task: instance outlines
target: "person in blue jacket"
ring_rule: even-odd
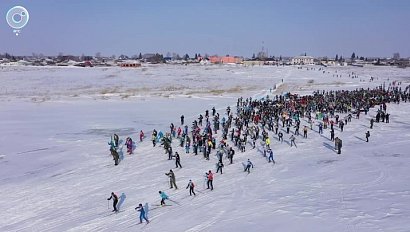
[[[159,131],[157,137],[156,141],[159,142],[161,141],[164,136],[162,131]]]
[[[251,161],[249,160],[251,159],[248,159],[246,167],[244,171],[246,172],[246,170],[249,174],[250,172],[250,168],[252,167],[253,169],[253,165]]]
[[[140,213],[139,220],[140,218],[140,224],[142,223],[142,219],[146,219],[145,220],[147,223],[148,225],[149,221],[146,216],[145,210],[142,204],[140,203],[138,207],[135,208],[136,211],[137,209]]]
[[[159,191],[159,192],[161,199],[161,206],[164,205],[166,205],[165,202],[166,199],[168,199],[168,197],[165,192]]]
[[[274,155],[272,150],[270,149],[269,148],[267,152],[269,153],[268,162],[270,162],[268,163],[273,162],[273,164],[275,164]]]

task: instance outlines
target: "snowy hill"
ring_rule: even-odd
[[[410,179],[408,172],[410,165],[410,132],[410,103],[388,104],[387,111],[391,114],[390,123],[375,123],[369,142],[365,142],[365,132],[369,129],[369,119],[375,116],[376,108],[347,124],[343,133],[335,126],[336,135],[343,139],[342,155],[336,154],[327,128],[320,136],[316,126],[309,130],[307,140],[298,135],[296,139],[297,148],[289,146],[289,135],[285,134],[283,143],[278,142],[276,134],[269,132],[277,164],[273,165],[262,156],[260,139],[254,150],[249,143],[244,153],[236,149],[233,165],[224,159],[224,174],[215,174],[213,192],[205,188],[204,174],[209,170],[215,171],[216,158],[214,150],[209,161],[201,155],[186,154],[175,139],[172,146],[181,156],[182,169],[175,168],[175,160],[170,161],[161,146],[153,147],[149,139],[153,129],[168,132],[170,123],[180,126],[179,117],[183,114],[188,124],[214,106],[223,117],[227,105],[234,107],[239,96],[258,98],[285,93],[311,94],[314,90],[352,90],[358,88],[371,88],[396,81],[402,82],[403,87],[410,84],[408,70],[384,67],[357,68],[353,67],[332,67],[319,71],[319,67],[297,69],[296,67],[184,66],[154,65],[143,69],[97,68],[90,69],[68,68],[5,67],[0,72],[1,85],[0,89],[0,192],[2,193],[0,231],[189,231],[361,231],[410,231]],[[115,167],[107,143],[114,132],[120,136],[123,158],[119,165]],[[119,213],[111,213],[111,203],[106,200],[112,191],[118,194],[125,193],[127,197]],[[153,208],[149,213],[151,223],[138,225],[140,215],[134,209],[138,204],[146,202]],[[168,207],[155,207],[160,201],[158,190],[166,192],[175,203]],[[169,178],[163,174],[174,169],[179,190],[169,189]],[[133,155],[127,155],[124,141],[129,135],[137,144]],[[255,165],[250,174],[243,172],[242,162],[250,158]],[[195,182],[197,195],[192,197],[185,188],[190,178]],[[139,130],[144,130],[147,137],[142,143],[138,141]],[[302,118],[301,128],[309,123]],[[353,72],[359,78],[350,78]]]

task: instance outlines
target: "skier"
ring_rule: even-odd
[[[369,142],[370,133],[368,130],[365,135],[366,137],[366,142]]]
[[[207,188],[208,190],[211,186],[211,190],[213,190],[213,174],[210,169],[209,172],[207,174]]]
[[[115,166],[117,166],[119,162],[119,158],[120,158],[118,153],[114,148],[110,148],[111,155],[113,156],[113,160],[115,161]]]
[[[234,163],[233,162],[233,157],[235,153],[235,152],[231,146],[230,149],[228,153],[228,156],[230,160],[230,164]]]
[[[113,149],[117,149],[116,145],[115,147],[115,141],[114,143],[113,139],[111,135],[111,141],[107,143],[109,144],[107,145],[110,145],[110,150]]]
[[[176,153],[175,151],[175,156],[176,160],[175,164],[177,169],[179,165],[180,168],[182,168],[180,161],[180,156],[177,151]]]
[[[269,164],[270,162],[274,162],[272,163],[275,164],[274,155],[272,150],[270,149],[268,149],[269,156],[268,159]]]
[[[156,145],[156,143],[157,131],[154,129],[152,133],[152,138],[151,138],[153,145],[154,148]]]
[[[267,145],[265,146],[269,148],[270,146],[270,139],[271,138],[267,137],[265,143]]]
[[[343,131],[343,130],[345,123],[342,122],[344,121],[340,121],[339,126],[342,133]]]
[[[246,167],[244,171],[244,172],[248,171],[246,172],[250,173],[250,168],[252,167],[253,169],[253,165],[251,161],[249,160],[251,159],[248,159]]]
[[[190,143],[189,136],[186,136],[187,140],[185,144],[185,151],[188,155],[190,148]]]
[[[223,173],[222,168],[224,167],[224,163],[223,165],[222,160],[219,160],[218,164],[217,162],[217,169],[216,173],[218,173],[220,169],[222,175]]]
[[[284,142],[283,141],[283,134],[284,133],[280,132],[278,134],[278,141]]]
[[[292,134],[290,138],[289,138],[291,142],[291,144],[290,142],[291,148],[294,143],[295,147],[297,147],[295,142],[295,138]]]
[[[341,154],[342,142],[341,138],[340,140],[339,138],[338,147],[338,154]]]
[[[144,133],[141,129],[139,137],[140,138],[140,142],[142,142],[144,137]]]
[[[170,126],[170,133],[172,134],[174,130],[175,127],[173,123],[171,123]],[[174,135],[174,137],[175,137],[175,136]]]
[[[160,130],[158,133],[156,140],[156,142],[158,142],[162,141],[162,140],[164,136],[163,132]]]
[[[218,150],[216,154],[216,155],[218,158],[218,162],[222,162],[223,154],[222,152]],[[218,167],[218,164],[217,165]]]
[[[331,135],[331,141],[334,141],[335,139],[334,134],[334,130],[333,129],[330,131]]]
[[[193,144],[193,151],[194,155],[198,155],[198,143],[195,141]]]
[[[182,131],[181,127],[178,127],[177,132],[177,138],[180,138]]]
[[[189,182],[186,188],[187,190],[189,188],[190,195],[191,197],[193,193],[195,197],[195,195],[196,195],[194,191],[195,184],[194,186],[194,184],[190,179]]]
[[[116,134],[114,134],[114,146],[117,147],[118,147],[119,143],[119,136]]]
[[[167,150],[168,154],[168,160],[172,160],[173,155],[171,154],[173,153],[172,148],[170,145]]]
[[[169,173],[165,173],[165,175],[167,175],[170,179],[170,188],[176,187],[174,188],[177,189],[178,189],[176,184],[176,180],[174,172],[171,170],[170,169]]]
[[[181,125],[184,125],[184,115],[181,115]]]
[[[129,137],[127,137],[125,144],[127,148],[127,152],[130,156],[132,154],[133,142],[131,138]]]
[[[147,223],[148,225],[149,221],[146,216],[145,210],[142,204],[140,203],[138,207],[137,207],[134,209],[140,212],[139,220],[140,218],[140,224],[142,223],[142,219],[146,219],[145,220]]]
[[[370,129],[374,128],[373,127],[374,121],[373,117],[370,121]]]
[[[338,151],[337,154],[341,154],[342,142],[342,140],[337,137],[336,137],[334,141],[335,141],[335,149],[339,150]]]
[[[161,203],[160,201],[161,206],[166,205],[165,202],[166,199],[168,199],[168,197],[165,192],[159,191],[159,192],[161,199]]]
[[[110,197],[106,199],[108,200],[108,201],[112,199],[113,199],[113,211],[111,212],[118,212],[117,207],[116,208],[118,201],[118,196],[113,192],[112,192]]]

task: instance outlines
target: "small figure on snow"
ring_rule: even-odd
[[[217,169],[216,173],[218,173],[220,170],[221,174],[223,174],[223,170],[222,169],[224,166],[223,162],[221,161],[223,160],[219,160],[219,162],[217,164]]]
[[[133,142],[131,138],[129,137],[127,137],[126,140],[125,144],[127,148],[127,152],[130,156],[132,154],[133,150]]]
[[[142,204],[140,203],[138,207],[137,207],[134,209],[140,212],[139,220],[140,218],[140,224],[142,223],[142,219],[146,219],[145,220],[147,223],[148,225],[149,221],[146,216],[145,210]]]
[[[141,129],[139,137],[140,138],[140,142],[142,142],[144,137],[144,133]]]
[[[175,155],[174,156],[176,159],[175,164],[177,169],[178,167],[181,168],[182,168],[180,161],[180,156],[177,151],[176,153],[175,151]]]
[[[119,146],[119,136],[116,134],[114,134],[114,146],[117,147]]]
[[[163,191],[159,191],[159,192],[161,199],[161,203],[160,201],[161,206],[166,205],[165,200],[169,199],[168,198],[168,195],[164,192]]]
[[[178,189],[176,184],[176,180],[174,172],[171,170],[170,169],[169,173],[165,173],[165,175],[167,175],[170,179],[170,188],[176,187],[174,188],[177,189]]]
[[[284,142],[283,141],[283,134],[284,133],[280,132],[278,134],[278,141]]]
[[[151,138],[153,145],[154,148],[156,145],[157,133],[158,132],[154,129],[152,133],[152,137]]]
[[[295,138],[294,135],[290,135],[292,136],[289,138],[291,142],[290,144],[292,148],[293,145],[295,145],[295,147],[297,147],[295,142]]]
[[[184,125],[184,115],[181,115],[181,125]]]
[[[369,142],[370,133],[368,130],[365,135],[366,137],[366,142]]]
[[[118,196],[113,192],[112,192],[110,197],[106,199],[109,200],[113,199],[113,211],[111,212],[118,212],[118,210],[116,206],[117,206],[118,200]]]
[[[268,160],[269,164],[270,162],[274,162],[272,163],[275,164],[274,155],[272,150],[270,149],[269,148],[267,152],[269,155]]]
[[[342,142],[341,138],[340,140],[339,137],[336,137],[335,140],[335,149],[339,150],[338,151],[337,154],[341,154]]]
[[[111,155],[113,156],[113,160],[115,161],[115,165],[117,166],[119,162],[119,158],[120,158],[118,153],[114,148],[110,148]]]
[[[191,197],[193,193],[195,197],[195,195],[196,195],[194,191],[194,186],[195,188],[194,182],[193,184],[192,180],[189,180],[189,182],[186,188],[187,190],[189,187],[190,195]]]
[[[266,147],[268,147],[269,149],[270,145],[270,139],[268,136],[265,141]]]
[[[253,168],[254,167],[252,161],[251,163],[250,159],[248,159],[246,166],[244,170],[244,172],[248,171],[246,172],[250,173],[250,168],[252,167]]]
[[[211,188],[212,191],[213,189],[213,174],[210,169],[209,172],[207,174],[207,189]]]

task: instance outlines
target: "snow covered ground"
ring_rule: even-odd
[[[285,142],[279,143],[274,134],[270,135],[277,162],[274,166],[261,156],[259,143],[254,151],[248,147],[245,153],[237,151],[232,165],[226,164],[223,175],[216,174],[212,192],[204,188],[204,173],[209,170],[215,171],[216,157],[212,156],[210,161],[203,160],[202,155],[185,154],[175,143],[172,147],[181,154],[182,169],[174,169],[179,190],[169,190],[168,177],[163,174],[176,165],[168,160],[161,147],[153,148],[150,141],[138,142],[134,155],[125,155],[119,166],[114,166],[107,143],[114,132],[123,140],[130,135],[136,142],[141,128],[148,137],[153,129],[168,131],[171,122],[178,126],[181,113],[189,123],[214,105],[220,114],[224,114],[226,106],[235,104],[237,97],[260,97],[291,92],[310,94],[315,90],[369,88],[389,83],[394,80],[402,81],[404,86],[410,84],[409,70],[386,67],[327,67],[324,74],[316,65],[299,69],[293,67],[191,66],[153,65],[139,69],[102,68],[0,67],[0,190],[1,196],[0,231],[257,231],[379,231],[410,232],[410,131],[410,103],[389,104],[386,109],[391,115],[390,124],[376,123],[371,132],[370,143],[365,143],[364,134],[368,129],[370,116],[375,116],[375,109],[346,125],[343,133],[336,128],[336,135],[343,139],[342,155],[335,154],[328,129],[320,136],[316,128],[308,133],[308,139],[297,137],[297,148],[290,147],[285,133]],[[137,225],[139,214],[133,209],[140,203],[159,204],[158,190],[162,190],[179,203],[149,211],[151,224]],[[106,199],[112,191],[127,196],[120,213],[112,214]],[[197,197],[191,197],[185,188],[190,178],[196,183]],[[255,165],[250,174],[244,173],[241,163],[250,158]],[[347,76],[353,72],[360,77],[353,79]],[[371,76],[375,77],[375,81],[369,82]],[[302,120],[302,126],[308,123]]]

